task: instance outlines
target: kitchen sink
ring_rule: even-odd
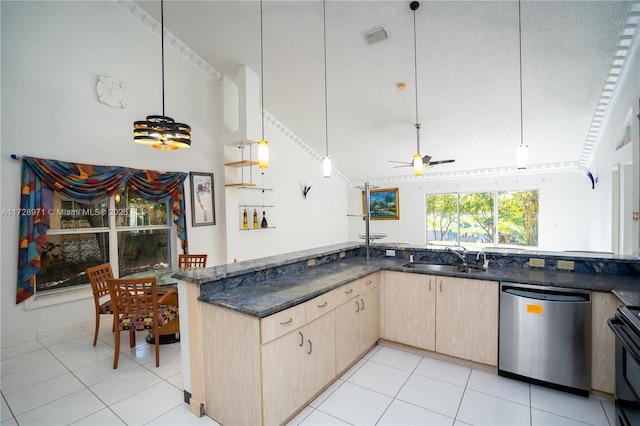
[[[427,263],[410,262],[403,265],[404,267],[417,269],[425,271],[443,272],[456,273],[478,273],[486,271],[482,268],[471,267],[462,265],[447,265]]]

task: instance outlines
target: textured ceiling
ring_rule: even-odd
[[[518,1],[423,1],[416,12],[419,121],[422,125],[420,153],[431,155],[434,160],[455,159],[454,163],[429,168],[426,173],[453,174],[482,169],[512,169],[515,165],[515,151],[520,142],[520,103],[518,21]],[[329,153],[335,168],[353,182],[412,174],[410,168],[393,168],[389,160],[410,161],[416,149],[413,20],[408,1],[326,1],[328,131]],[[524,143],[529,145],[529,165],[536,166],[561,163],[574,168],[585,154],[584,148],[603,89],[613,64],[621,63],[619,46],[630,45],[637,34],[639,3],[630,1],[531,1],[521,2],[522,50],[522,103]],[[267,1],[263,2],[264,109],[320,155],[325,154],[325,127],[323,33],[323,3],[319,1]],[[260,73],[260,3],[255,1],[165,1],[165,27],[220,72],[235,80],[237,66],[245,64]],[[389,38],[367,46],[362,33],[382,25]],[[146,11],[159,20],[159,1],[136,1]],[[406,81],[407,89],[400,92],[395,84]]]

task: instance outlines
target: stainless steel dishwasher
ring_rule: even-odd
[[[588,291],[520,284],[500,283],[499,343],[498,374],[587,396],[590,390],[591,368],[591,293]]]

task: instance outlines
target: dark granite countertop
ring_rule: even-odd
[[[358,278],[380,270],[390,270],[402,272],[516,283],[550,286],[608,292],[615,290],[626,292],[640,291],[640,277],[610,275],[504,267],[494,267],[482,272],[469,273],[421,271],[403,266],[407,261],[396,257],[366,259],[365,257],[355,256],[285,274],[273,276],[264,279],[258,278],[245,285],[236,285],[232,288],[216,286],[215,279],[209,275],[206,283],[201,285],[201,294],[199,300],[256,317],[262,318],[313,298]],[[233,272],[235,277],[243,274],[255,276],[256,271],[253,266],[248,265]],[[315,250],[313,258],[317,257],[319,252]],[[337,247],[337,251],[343,250]]]
[[[636,290],[625,290],[616,288],[612,291],[614,295],[616,295],[624,305],[640,307],[640,287],[637,287]]]

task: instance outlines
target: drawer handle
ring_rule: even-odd
[[[441,294],[442,292],[442,279],[439,284],[440,290]]]
[[[353,292],[353,289],[351,288],[347,290],[345,290],[345,294],[349,294]]]
[[[299,346],[302,347],[304,343],[304,338],[302,333],[300,331],[299,334],[301,338],[301,344],[300,342]]]
[[[312,343],[309,339],[308,341],[309,345],[309,351],[307,353],[310,355],[312,352]]]
[[[361,310],[364,310],[365,306],[364,308],[364,300],[362,299],[359,300],[363,303],[362,304]]]
[[[327,306],[328,302],[326,301],[322,304],[316,306],[319,308],[321,308]]]
[[[293,320],[291,317],[289,320],[284,322],[280,322],[280,325],[287,325],[293,322]]]
[[[373,283],[373,281],[371,280],[367,282],[366,281],[366,285],[369,285]]]
[[[429,281],[429,290],[431,293],[432,288],[431,283],[431,278]]]
[[[357,314],[360,310],[360,306],[358,301],[356,299],[355,301],[356,306],[357,310],[356,308],[356,312]]]

